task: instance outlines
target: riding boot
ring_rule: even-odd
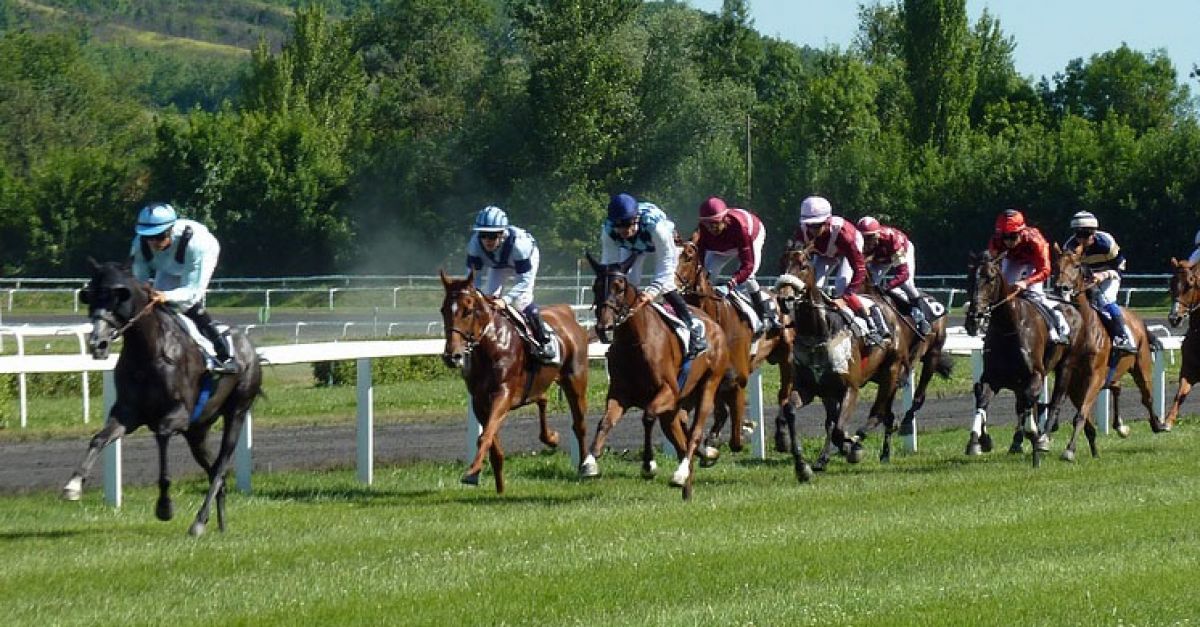
[[[682,297],[677,290],[673,290],[662,295],[672,306],[680,320],[687,326],[690,335],[688,349],[684,359],[690,360],[694,358],[701,352],[706,350],[708,346],[700,325],[694,324],[690,311]]]
[[[209,369],[213,372],[221,374],[235,374],[239,372],[240,368],[232,352],[225,336],[216,329],[212,318],[201,304],[196,304],[184,313],[196,323],[198,331],[211,343],[214,349],[216,363]]]
[[[777,313],[772,303],[768,304],[768,300],[763,297],[761,290],[751,290],[750,293],[752,304],[762,320],[764,333],[780,329],[781,327]]]
[[[877,306],[872,306],[869,311],[870,315],[869,319],[874,330],[883,341],[891,337],[890,329],[881,309]]]
[[[523,311],[534,341],[531,352],[535,358],[547,365],[557,365],[558,356],[554,346],[548,335],[544,321],[540,315],[540,311],[536,304],[530,303]]]
[[[1120,352],[1132,353],[1137,351],[1136,347],[1127,334],[1122,312],[1117,304],[1113,303],[1109,303],[1104,306],[1103,310],[1107,315],[1102,317],[1113,343],[1113,347]]]

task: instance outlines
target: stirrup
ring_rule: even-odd
[[[687,359],[693,359],[708,348],[708,344],[704,337],[703,337],[698,334],[692,334],[689,341],[689,345],[685,357]]]
[[[231,357],[222,361],[218,359],[214,359],[209,369],[211,372],[219,374],[238,374],[240,370],[239,364]]]
[[[1136,353],[1137,349],[1136,345],[1132,343],[1128,337],[1124,336],[1117,336],[1112,339],[1113,346],[1117,351],[1127,353]]]

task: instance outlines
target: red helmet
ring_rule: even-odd
[[[995,225],[996,232],[1003,234],[1017,233],[1025,229],[1026,225],[1024,216],[1020,211],[1013,209],[1008,209],[998,216]]]
[[[856,224],[857,229],[865,235],[867,234],[878,233],[881,229],[881,225],[878,220],[870,216],[865,216],[859,220]]]
[[[728,212],[728,208],[725,202],[721,198],[713,196],[707,199],[699,205],[699,220],[702,222],[713,222],[722,220]]]

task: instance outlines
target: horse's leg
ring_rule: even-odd
[[[917,385],[914,391],[911,406],[906,410],[902,420],[901,429],[911,428],[916,414],[922,407],[925,401],[927,388],[935,371],[934,365],[939,357],[933,352],[926,354],[922,362],[922,366]]]
[[[1039,396],[1043,387],[1044,375],[1034,372],[1025,386],[1017,392],[1017,401],[1018,429],[1022,430],[1024,435],[1033,444],[1033,464],[1035,468],[1040,467],[1042,454],[1048,451],[1049,439],[1047,435],[1039,432],[1038,419],[1036,415]]]
[[[91,439],[87,450],[81,462],[62,489],[61,498],[70,501],[77,501],[81,499],[83,485],[103,448],[126,433],[127,429],[124,423],[118,419],[118,409],[114,407],[105,424]]]
[[[713,410],[719,380],[717,373],[710,373],[695,411],[693,421],[687,432],[686,448],[680,464],[672,478],[672,484],[676,484],[682,478],[682,497],[685,501],[692,497],[694,478],[694,460],[708,416]],[[686,416],[686,412],[681,411],[677,413],[676,421],[681,422]]]
[[[657,418],[649,412],[643,411],[642,415],[642,419],[644,435],[641,472],[642,477],[646,479],[651,479],[655,476],[657,468],[655,457],[653,442],[653,429]]]
[[[495,480],[496,492],[503,495],[505,489],[504,476],[503,478],[504,454],[502,449],[500,433],[496,433],[491,440],[488,450],[489,460],[492,467]]]
[[[1193,384],[1192,378],[1181,371],[1177,393],[1167,414],[1163,428],[1165,431],[1169,431],[1173,428],[1177,421],[1181,406],[1189,394]]]
[[[168,446],[171,435],[170,431],[163,430],[155,433],[159,456],[159,478],[158,482],[159,496],[156,503],[155,514],[160,521],[170,521],[173,517],[173,505],[169,492],[171,483],[169,475]]]
[[[587,385],[586,375],[573,374],[559,380],[559,386],[565,395],[572,417],[572,429],[575,436],[578,449],[578,458],[581,464],[578,470],[582,475],[582,461],[586,455],[586,407],[587,399],[586,395]]]
[[[481,416],[482,432],[478,439],[477,449],[474,459],[460,480],[464,484],[478,486],[485,454],[490,455],[490,450],[511,404],[510,393],[503,387],[488,398],[489,406],[486,413],[481,413],[479,404],[476,404],[476,416]],[[497,493],[502,491],[503,481],[497,468],[493,468],[496,481]]]
[[[986,429],[987,410],[991,400],[995,393],[995,389],[990,384],[982,379],[974,384],[975,410],[973,421],[965,454],[969,456],[976,456],[992,450],[992,440]],[[1020,450],[1019,442],[1016,442],[1017,450]]]
[[[191,536],[200,536],[205,532],[211,506],[215,498],[218,506],[218,521],[220,531],[225,532],[224,498],[226,474],[243,427],[249,404],[244,407],[238,407],[223,414],[224,420],[220,445],[215,462],[212,468],[210,485],[202,504],[189,531]]]
[[[539,421],[539,440],[549,448],[557,448],[560,440],[557,432],[549,428],[547,417],[547,399],[543,396],[535,401],[538,413]]]
[[[1110,393],[1110,403],[1109,408],[1111,416],[1110,423],[1110,427],[1122,438],[1128,438],[1130,434],[1130,427],[1122,421],[1120,414],[1120,399],[1122,388],[1118,378],[1107,389]],[[1156,418],[1151,407],[1151,426]]]
[[[1148,345],[1144,350],[1145,355],[1140,354],[1131,372],[1141,394],[1141,402],[1148,412],[1150,427],[1155,434],[1168,430],[1166,426],[1156,413],[1152,390],[1153,377],[1152,372],[1152,357]],[[1115,410],[1117,403],[1113,401]]]
[[[730,444],[730,450],[735,453],[743,451],[743,432],[746,426],[745,417],[747,402],[747,394],[746,387],[735,380],[731,383],[733,388],[729,395],[732,399],[730,410],[732,417],[732,428]]]
[[[830,455],[833,449],[832,436],[833,427],[836,421],[836,417],[840,410],[840,399],[822,397],[822,402],[826,411],[825,426],[825,438],[823,442],[822,448],[817,460],[812,466],[813,470],[820,472],[824,471],[829,461]]]
[[[714,407],[714,419],[702,446],[700,452],[701,465],[706,467],[714,465],[720,456],[719,446],[720,442],[720,433],[729,417],[734,402],[729,398],[733,395],[731,391],[718,391],[719,398]],[[736,420],[732,430],[737,431]],[[731,437],[731,451],[732,449],[732,435]]]
[[[783,439],[783,431],[787,426],[789,418],[787,414],[791,414],[791,419],[794,420],[794,413],[795,409],[791,403],[792,387],[791,356],[786,354],[781,360],[779,365],[780,377],[780,386],[777,395],[777,403],[779,410],[776,419],[774,439],[776,452],[785,453],[789,451],[788,442]]]
[[[842,400],[841,406],[831,433],[832,442],[839,449],[843,448],[849,440],[846,436],[846,428],[853,414],[856,405],[859,389],[852,384],[848,384]],[[858,454],[854,454],[853,445],[847,459],[851,463],[858,463],[861,459],[861,444],[858,448]]]
[[[623,416],[628,407],[615,398],[609,397],[607,401],[605,413],[599,422],[593,440],[591,451],[581,464],[581,474],[585,477],[594,477],[599,475],[597,460],[602,454],[604,445],[610,432]]]
[[[1066,360],[1064,359],[1054,370],[1055,376],[1048,405],[1039,405],[1039,414],[1043,406],[1047,411],[1047,424],[1041,426],[1044,433],[1048,434],[1057,431],[1058,427],[1061,404],[1070,387],[1070,378],[1066,370]]]

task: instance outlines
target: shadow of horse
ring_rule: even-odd
[[[238,374],[222,375],[214,382],[206,403],[197,408],[207,371],[205,356],[168,307],[156,306],[149,289],[132,275],[129,262],[99,264],[92,260],[92,277],[79,298],[88,305],[93,329],[88,343],[94,359],[106,359],[113,341],[123,337],[124,345],[115,368],[116,400],[102,429],[92,438],[84,458],[63,489],[62,495],[65,500],[80,500],[83,485],[102,449],[113,441],[144,426],[154,433],[159,452],[159,496],[154,513],[163,522],[173,518],[167,450],[171,436],[182,432],[194,458],[209,477],[209,488],[188,533],[195,536],[204,534],[214,499],[221,532],[226,529],[225,510],[226,476],[232,454],[250,408],[261,392],[262,374],[258,355],[248,338],[237,329],[231,330],[235,355],[242,368]],[[214,461],[205,441],[211,428],[222,417],[224,421],[219,451]]]

